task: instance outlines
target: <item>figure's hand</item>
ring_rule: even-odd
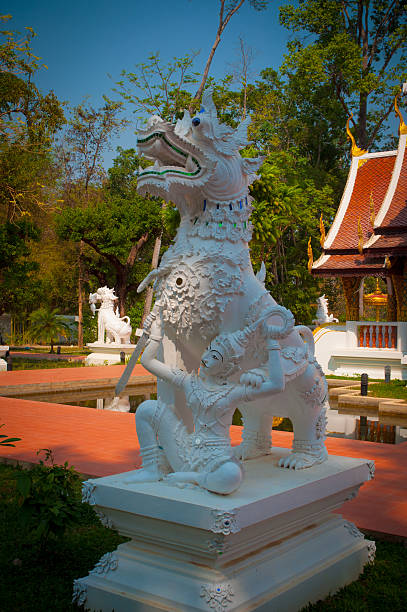
[[[143,325],[143,329],[147,332],[149,332],[152,324],[155,321],[156,317],[155,313],[151,312],[150,313],[146,318]]]
[[[162,336],[162,325],[161,318],[160,316],[156,317],[154,315],[154,318],[152,322],[149,330],[150,338],[153,339],[157,340],[161,340]]]
[[[266,376],[264,371],[260,369],[255,369],[249,371],[242,374],[240,378],[240,383],[244,385],[249,386],[256,388],[260,387],[262,383],[266,380]]]

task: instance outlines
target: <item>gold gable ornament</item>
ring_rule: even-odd
[[[394,102],[395,114],[396,118],[398,115],[400,121],[399,126],[399,135],[403,135],[407,134],[407,126],[404,121],[403,117],[400,110],[399,109],[398,104],[398,100],[401,95],[403,92],[402,88],[400,90],[396,96]]]
[[[346,125],[346,129],[348,137],[348,139],[352,142],[352,146],[351,150],[353,158],[354,157],[358,157],[368,153],[368,151],[358,147],[356,144],[355,138],[354,137],[350,130],[349,125],[350,119],[354,117],[352,112],[351,114],[347,121]],[[360,165],[366,161],[368,160],[360,160]]]
[[[362,229],[361,224],[361,220],[359,216],[357,229],[358,235],[358,250],[361,255],[363,254],[363,250],[364,238]]]
[[[308,271],[310,274],[313,266],[313,255],[311,243],[311,237],[310,237],[308,242],[308,246],[307,250],[308,254]]]
[[[320,231],[320,240],[321,248],[324,248],[325,238],[326,238],[325,229],[323,221],[323,215],[321,212],[320,221],[320,225],[319,223]]]

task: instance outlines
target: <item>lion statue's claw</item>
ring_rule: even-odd
[[[286,457],[281,458],[278,463],[279,467],[293,469],[297,470],[311,467],[314,465],[321,463],[326,460],[328,454],[325,448],[326,447],[322,447],[320,453],[316,454],[314,453],[310,454],[303,452],[292,452]]]

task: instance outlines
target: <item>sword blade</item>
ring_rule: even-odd
[[[138,342],[125,369],[116,386],[115,391],[115,396],[119,396],[120,393],[124,390],[128,383],[129,379],[142,351],[146,344],[148,337],[147,333],[143,333]]]

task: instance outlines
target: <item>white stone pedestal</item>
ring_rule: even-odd
[[[133,352],[135,348],[136,344],[120,344],[114,343],[108,344],[96,342],[87,344],[87,347],[93,351],[85,359],[85,365],[111,365],[120,363],[120,352],[125,351],[126,356],[130,356]]]
[[[3,358],[8,350],[9,350],[9,346],[4,345],[0,345],[0,371],[7,371],[7,363],[5,359],[3,359]]]
[[[218,496],[190,486],[182,489],[162,482],[133,485],[124,484],[126,473],[88,481],[84,486],[84,498],[94,506],[106,524],[114,526],[122,534],[130,537],[132,541],[120,545],[115,552],[105,554],[88,576],[75,581],[74,600],[91,610],[124,612],[161,610],[183,612],[210,610],[221,611],[296,612],[308,603],[322,599],[358,577],[366,563],[374,558],[375,543],[367,541],[354,525],[331,511],[357,494],[359,487],[373,475],[374,464],[367,460],[331,456],[324,464],[297,472],[276,467],[278,459],[287,453],[287,449],[273,449],[272,456],[245,462],[246,476],[243,484],[237,492],[228,496]]]

